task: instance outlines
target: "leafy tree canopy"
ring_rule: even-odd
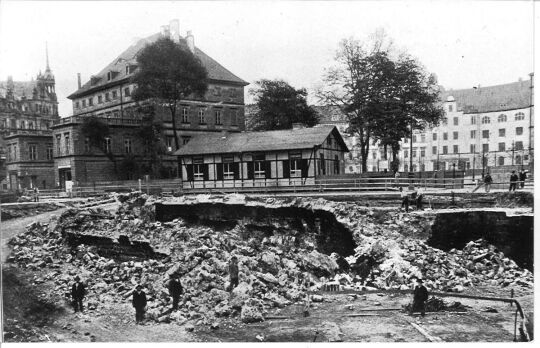
[[[94,147],[98,149],[104,153],[111,161],[115,161],[114,160],[112,152],[107,152],[105,145],[105,140],[110,134],[110,130],[108,125],[97,117],[93,116],[89,116],[84,118],[81,128],[81,134],[88,138],[90,147]]]
[[[296,89],[283,80],[273,80],[263,79],[255,82],[257,87],[250,90],[250,94],[253,95],[256,105],[256,112],[248,122],[248,128],[256,131],[269,130],[291,129],[294,123],[301,123],[310,127],[318,124],[318,118],[315,110],[306,103],[307,91],[304,89]]]
[[[318,96],[324,103],[338,106],[348,116],[350,133],[358,136],[363,171],[367,170],[367,159],[370,143],[378,140],[382,146],[391,146],[394,157],[399,149],[400,140],[410,134],[411,129],[423,129],[426,124],[437,124],[444,114],[439,102],[439,89],[435,76],[426,72],[420,63],[405,52],[398,54],[394,50],[392,42],[386,38],[384,31],[378,30],[364,43],[352,38],[342,40],[336,55],[336,66],[328,69],[324,77],[325,86],[318,91]]]
[[[132,97],[137,101],[152,101],[169,108],[172,118],[172,124],[175,135],[175,144],[178,149],[179,145],[176,123],[176,114],[178,103],[181,99],[194,98],[201,98],[208,89],[207,81],[208,75],[206,70],[197,57],[184,45],[178,44],[168,38],[162,38],[144,47],[137,56],[138,69],[132,80],[137,86]]]

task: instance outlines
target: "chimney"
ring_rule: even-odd
[[[170,39],[176,43],[179,43],[180,39],[179,26],[179,20],[177,19],[175,19],[170,21],[169,25]]]
[[[78,89],[82,88],[81,87],[81,74],[79,73],[77,73],[78,85]]]
[[[161,27],[161,31],[160,31],[162,36],[165,37],[170,37],[169,26],[165,25],[162,25]]]
[[[194,38],[192,31],[187,31],[186,37],[186,41],[189,49],[192,53],[195,53]]]
[[[300,129],[306,128],[305,127],[303,123],[302,123],[294,123],[292,124],[292,128],[293,130]]]

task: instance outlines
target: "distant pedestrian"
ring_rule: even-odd
[[[402,187],[400,187],[400,196],[402,201],[401,206],[401,208],[405,208],[405,211],[408,212],[409,208],[409,198],[407,192],[404,191]]]
[[[510,185],[509,190],[510,192],[515,191],[517,187],[517,183],[519,179],[519,178],[515,171],[512,171],[512,173],[510,177]]]
[[[417,210],[423,210],[423,196],[424,194],[423,190],[419,189],[417,195],[416,202],[416,206]]]
[[[527,176],[525,170],[522,168],[519,174],[519,179],[521,188],[524,188],[525,182]]]
[[[147,303],[146,293],[142,290],[142,286],[137,284],[135,292],[133,292],[132,304],[136,311],[136,324],[142,323],[144,319],[144,315]]]
[[[36,187],[34,187],[34,202],[39,202],[39,189]]]
[[[413,302],[410,313],[411,315],[415,312],[420,312],[423,317],[425,316],[425,303],[427,300],[429,295],[427,290],[423,284],[423,283],[422,279],[417,279],[417,284],[414,290],[413,301]]]
[[[74,278],[75,282],[72,286],[71,293],[72,298],[72,302],[74,309],[75,312],[81,311],[82,313],[83,309],[83,304],[82,302],[85,296],[86,292],[84,285],[80,280],[80,278],[78,275]]]
[[[174,310],[178,310],[178,305],[180,297],[183,291],[183,289],[178,276],[177,274],[171,274],[170,277],[168,284],[168,288],[169,294],[172,298],[172,309]]]
[[[360,279],[362,286],[365,283],[371,271],[369,263],[367,259],[364,259],[361,263],[357,264],[355,264],[354,270]]]
[[[484,179],[485,191],[487,193],[491,192],[490,191],[491,185],[493,181],[493,180],[489,172],[485,175]]]
[[[395,185],[396,187],[399,186],[400,175],[399,171],[396,171],[394,176],[395,178]]]
[[[229,264],[229,272],[230,280],[229,291],[232,291],[239,283],[239,275],[238,260],[236,256],[232,256],[232,257]]]

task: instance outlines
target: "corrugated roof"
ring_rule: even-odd
[[[530,99],[532,91],[530,87],[530,80],[526,80],[506,84],[468,89],[454,90],[448,90],[441,93],[441,97],[442,101],[446,101],[449,96],[453,97],[457,103],[457,110],[466,113],[475,113],[492,112],[517,109],[526,108],[530,106]]]
[[[159,33],[140,40],[135,44],[129,47],[109,64],[97,74],[92,76],[89,81],[85,83],[82,87],[69,96],[70,99],[83,95],[87,92],[119,81],[128,77],[125,67],[129,64],[136,64],[136,56],[147,44],[151,44],[163,36]],[[195,46],[195,56],[199,58],[202,64],[207,70],[209,79],[216,80],[234,82],[240,84],[247,85],[248,83],[235,75]],[[107,72],[112,71],[117,73],[111,81],[107,81]],[[186,39],[180,38],[180,44],[187,46]],[[91,82],[94,78],[94,83]]]
[[[349,151],[336,127],[329,125],[323,125],[310,128],[256,132],[229,133],[225,134],[220,133],[200,135],[193,138],[185,145],[174,153],[179,156],[192,155],[200,155],[224,153],[254,152],[265,151],[304,149],[312,148],[317,145],[321,145],[331,132],[335,132],[336,137],[346,151]]]

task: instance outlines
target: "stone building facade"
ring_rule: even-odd
[[[135,179],[134,175],[126,175],[125,171],[118,171],[118,165],[127,157],[134,158],[141,168],[150,160],[139,145],[141,140],[135,135],[141,119],[136,102],[131,97],[136,86],[130,81],[137,68],[136,56],[145,46],[163,37],[168,37],[179,44],[188,48],[201,62],[208,72],[208,90],[202,99],[188,99],[180,101],[176,121],[179,144],[184,145],[195,135],[224,131],[239,132],[244,130],[244,88],[248,83],[233,74],[194,45],[194,38],[190,31],[185,37],[180,37],[178,21],[171,21],[170,25],[162,27],[161,32],[139,41],[125,50],[122,54],[83,85],[79,82],[79,89],[67,97],[73,101],[73,116],[68,120],[62,120],[54,124],[55,170],[58,181],[62,186],[67,177],[80,182],[128,179]],[[89,116],[97,117],[110,126],[109,148],[112,150],[109,156],[99,149],[84,147],[88,141],[80,132],[83,119]],[[161,159],[165,170],[173,176],[178,176],[177,158],[171,154],[176,150],[171,116],[168,110],[162,110],[158,108],[156,112],[156,118],[162,121],[165,147],[167,152]],[[65,142],[73,142],[66,151]]]
[[[39,73],[35,80],[22,82],[15,81],[10,77],[4,82],[0,82],[0,173],[2,181],[0,188],[10,190],[38,188],[51,188],[55,186],[52,147],[52,123],[59,119],[57,98],[55,90],[55,79],[47,61],[45,73]]]

